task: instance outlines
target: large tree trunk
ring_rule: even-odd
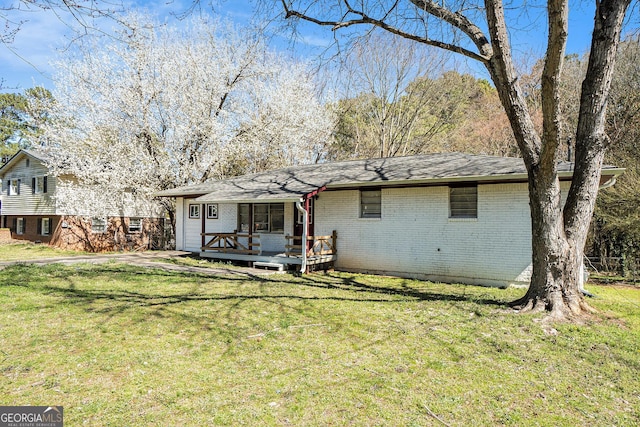
[[[584,300],[581,290],[583,282],[582,260],[584,240],[577,241],[567,236],[564,225],[559,180],[555,177],[548,177],[533,173],[529,180],[529,188],[532,230],[532,260],[533,272],[529,289],[523,298],[514,302],[513,306],[522,311],[548,311],[553,319],[577,318],[590,309]]]
[[[501,2],[485,1],[493,51],[493,56],[487,64],[510,121],[528,172],[532,233],[532,260],[533,272],[530,286],[525,296],[512,304],[524,311],[547,310],[554,319],[574,319],[591,310],[582,295],[583,277],[583,252],[600,180],[600,173],[606,147],[606,136],[604,132],[606,105],[622,23],[629,0],[604,0],[598,3],[589,65],[582,91],[580,115],[576,136],[576,167],[566,204],[563,208],[557,169],[560,140],[558,124],[559,114],[558,83],[566,45],[568,4],[563,0],[548,1],[549,23],[549,38],[542,80],[543,115],[542,139],[534,129],[514,71]]]
[[[547,310],[554,319],[574,319],[591,310],[582,294],[584,248],[599,186],[602,166],[607,144],[605,130],[605,113],[622,23],[630,0],[602,0],[597,5],[590,57],[586,77],[583,83],[578,126],[576,130],[576,151],[575,168],[571,185],[564,208],[561,203],[560,189],[556,171],[550,163],[552,155],[545,159],[544,150],[539,163],[529,166],[529,187],[532,227],[533,272],[530,286],[525,296],[514,303],[516,307],[527,310]],[[545,129],[545,146],[550,142],[547,130],[553,128],[555,124],[551,123]],[[548,91],[545,95],[543,86],[543,96],[553,96]],[[554,113],[544,119],[553,119]]]

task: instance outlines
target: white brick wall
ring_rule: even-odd
[[[338,255],[336,267],[343,270],[378,272],[443,281],[503,286],[508,284],[528,281],[530,276],[531,251],[530,224],[527,184],[491,184],[478,186],[478,219],[449,219],[448,186],[389,189],[382,189],[382,219],[359,219],[359,194],[357,190],[343,191],[329,191],[321,193],[316,205],[316,234],[330,234],[333,229],[338,232]]]

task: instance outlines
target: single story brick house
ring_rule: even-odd
[[[157,237],[162,234],[164,219],[159,215],[153,217],[137,212],[135,208],[129,209],[125,212],[114,208],[109,215],[94,217],[89,214],[81,215],[65,211],[56,198],[60,182],[74,180],[71,176],[63,177],[53,176],[48,168],[45,155],[34,150],[21,149],[0,168],[0,179],[2,183],[1,202],[1,227],[10,230],[11,239],[44,243],[63,248],[93,251],[104,251],[120,249],[144,249],[152,246]]]
[[[531,276],[531,231],[526,168],[522,159],[452,153],[350,161],[297,166],[164,191],[157,195],[176,198],[176,249],[194,252],[204,257],[247,261],[267,266],[290,265],[303,270],[330,263],[338,270],[384,274],[438,281],[499,286],[527,284]],[[572,162],[559,164],[562,191],[568,191],[572,175]],[[624,169],[606,166],[602,174],[602,186],[612,185]]]

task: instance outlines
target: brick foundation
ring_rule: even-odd
[[[47,244],[64,249],[77,250],[92,252],[145,250],[149,248],[151,239],[163,230],[163,219],[150,219],[146,218],[142,220],[142,229],[138,232],[128,232],[129,218],[108,218],[106,232],[92,232],[91,220],[73,216],[45,216],[50,219],[50,234],[44,236],[40,227],[42,216],[20,216],[24,222],[24,233],[18,234],[16,228],[16,216],[7,216],[6,219],[8,240],[20,241],[21,240]]]

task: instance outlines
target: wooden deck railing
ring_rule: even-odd
[[[259,235],[233,232],[234,233],[201,233],[202,236],[212,238],[205,245],[201,247],[201,251],[213,251],[225,253],[235,253],[253,255],[257,255],[261,253],[260,249]]]
[[[323,236],[307,236],[307,241],[312,243],[307,253],[307,257],[326,255],[335,255],[337,251],[336,241],[337,243],[337,234],[335,229],[331,235]],[[287,256],[301,256],[303,244],[295,244],[296,241],[301,242],[303,236],[292,236],[288,235],[284,237],[287,239],[286,251],[285,252]]]

